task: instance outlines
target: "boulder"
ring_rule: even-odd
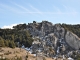
[[[80,49],[80,38],[78,38],[78,36],[69,31],[67,31],[65,35],[65,40],[68,45],[74,49]]]

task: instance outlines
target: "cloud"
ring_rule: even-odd
[[[53,7],[55,11],[52,12],[49,11],[48,12],[43,12],[43,11],[41,11],[37,8],[30,4],[28,5],[29,8],[26,7],[25,6],[20,5],[14,2],[11,3],[14,5],[14,7],[12,6],[0,3],[0,6],[2,6],[3,7],[3,10],[5,8],[5,12],[6,10],[11,11],[15,13],[18,13],[18,14],[32,14],[32,15],[38,16],[38,15],[41,15],[42,16],[46,15],[46,14],[57,14],[57,15],[75,15],[79,13],[74,9],[70,7],[67,7],[68,6],[62,5],[64,7],[65,10],[64,12],[59,7],[53,6]],[[30,9],[29,9],[30,8]]]
[[[28,4],[27,7],[23,6],[13,2],[13,4],[20,8],[21,10],[22,8],[22,11],[18,13],[21,14],[29,14],[34,16],[39,17],[43,16],[43,14],[41,14],[45,12],[42,12],[41,11],[33,6],[34,5]]]
[[[58,8],[59,7],[54,6],[53,5],[54,10],[59,13],[62,11]]]
[[[64,5],[61,5],[65,8],[63,9],[68,9],[70,8]]]
[[[75,15],[79,13],[75,10],[75,8],[69,6],[63,5],[64,8],[66,13],[71,14],[75,16]]]
[[[42,12],[38,10],[38,9],[34,7],[30,4],[29,3],[29,7],[33,10],[32,11],[28,8],[27,8],[24,6],[18,4],[14,2],[12,2],[15,6],[19,7],[22,11],[17,13],[21,13],[34,14],[42,14]]]
[[[53,6],[53,7],[56,12],[48,12],[48,14],[52,14],[65,15],[75,15],[79,13],[74,9],[75,8],[64,6],[66,5],[62,5],[63,7],[63,9],[58,8],[60,7]],[[64,10],[64,11],[63,12],[63,10]]]
[[[19,9],[15,7],[10,6],[5,4],[0,3],[0,6],[4,9],[6,10],[4,11],[11,11],[16,13],[21,12],[20,9]]]
[[[75,11],[73,12],[42,12],[45,14],[53,14],[64,15],[76,14],[78,13]]]
[[[32,5],[31,6],[27,5],[28,7],[25,7],[24,5],[20,5],[14,2],[10,2],[13,5],[3,4],[3,3],[0,3],[0,5],[3,8],[4,11],[0,11],[0,13],[6,13],[6,12],[9,12],[10,13],[11,12],[12,13],[18,14],[21,15],[24,14],[24,15],[27,15],[28,14],[28,15],[32,15],[37,17],[41,17],[42,15],[41,14],[43,13],[39,11],[37,8],[34,7]],[[28,8],[29,7],[29,8]]]
[[[30,4],[29,6],[37,13],[42,14],[44,13],[42,12],[41,11]]]
[[[25,11],[30,12],[30,10],[25,7],[20,5],[16,3],[12,3],[15,5],[18,7],[19,7]]]
[[[6,25],[1,28],[2,29],[13,29],[13,26],[19,25],[17,24],[12,24],[10,25]],[[24,23],[19,23],[22,24]]]

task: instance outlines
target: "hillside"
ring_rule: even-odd
[[[27,28],[34,39],[36,41],[33,41],[31,51],[32,53],[36,53],[38,56],[42,55],[40,56],[53,57],[59,57],[63,58],[64,54],[65,56],[65,58],[72,57],[72,58],[76,59],[76,57],[74,58],[75,55],[79,54],[80,44],[80,39],[76,34],[78,33],[75,34],[72,30],[71,32],[67,26],[65,29],[64,26],[60,24],[54,24],[50,22],[46,21],[39,22],[39,23],[35,21],[32,22],[34,23],[29,23],[27,26]],[[76,28],[71,28],[74,29]],[[66,28],[67,28],[68,28],[67,30]],[[76,54],[76,50],[77,52]]]
[[[67,59],[69,57],[73,57],[71,58],[77,59],[79,57],[80,51],[79,52],[80,48],[80,37],[79,39],[80,35],[80,30],[79,26],[80,28],[79,24],[77,25],[60,24],[54,24],[50,22],[46,21],[39,22],[33,21],[33,23],[28,23],[28,25],[26,24],[20,24],[16,26],[13,26],[14,29],[0,29],[0,47],[12,47],[10,48],[20,47],[24,46],[24,48],[29,47],[31,47],[27,50],[33,54],[36,54],[38,58],[39,57],[42,56],[46,57],[55,58],[60,58]],[[75,56],[76,54],[76,58]]]
[[[21,47],[23,44],[25,47],[30,47],[32,45],[33,40],[29,32],[28,32],[29,31],[23,28],[21,28],[19,29],[19,28],[14,28],[14,29],[0,29],[0,47],[11,47],[11,48],[15,48],[15,47]],[[24,27],[23,25],[22,27]],[[24,25],[24,24],[23,24]]]

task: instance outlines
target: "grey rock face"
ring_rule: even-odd
[[[79,36],[77,36],[71,32],[69,31],[67,31],[65,37],[65,39],[68,44],[69,45],[74,49],[79,49],[80,47],[80,38],[77,37]]]
[[[40,23],[35,22],[37,23],[33,22],[35,23],[30,23],[27,28],[27,30],[28,28],[30,32],[34,38],[37,37],[38,37],[39,44],[36,40],[36,44],[35,42],[32,46],[33,48],[32,49],[34,52],[35,53],[39,52],[40,54],[40,52],[43,53],[45,54],[43,55],[49,56],[53,56],[54,54],[58,55],[56,54],[62,54],[60,55],[65,54],[67,54],[68,51],[71,50],[75,49],[76,50],[80,49],[80,40],[76,35],[69,31],[66,31],[63,27],[62,28],[60,24],[56,24],[54,25],[51,23],[47,21],[43,21]]]
[[[59,25],[55,25],[54,28],[54,32],[56,37],[59,38],[64,38],[64,41],[71,47],[69,48],[78,49],[76,50],[80,49],[80,38],[78,38],[78,36],[69,31],[66,32],[64,28],[63,28]]]
[[[62,28],[59,24],[55,24],[57,25],[54,25],[54,33],[57,38],[64,38],[65,30],[66,29]]]

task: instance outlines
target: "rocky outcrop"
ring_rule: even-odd
[[[66,30],[62,27],[61,26],[60,24],[55,24],[54,26],[51,22],[45,21],[43,21],[39,23],[36,22],[30,23],[27,25],[27,28],[30,32],[33,38],[39,37],[38,38],[34,44],[32,44],[32,51],[35,53],[39,52],[40,54],[40,52],[45,54],[44,55],[48,56],[52,57],[50,56],[59,55],[68,54],[68,52],[73,50],[73,49],[77,50],[80,49],[80,40],[77,35],[76,35],[71,32]]]
[[[56,37],[60,39],[63,38],[65,39],[63,40],[67,43],[65,44],[69,44],[67,45],[71,47],[68,48],[76,49],[76,50],[80,49],[80,38],[76,35],[73,33],[69,31],[67,31],[62,27],[58,24],[54,25],[54,33]]]
[[[60,39],[60,38],[64,38],[65,34],[65,29],[64,28],[59,25],[61,24],[55,24],[54,27],[54,33],[56,37]]]
[[[67,31],[65,35],[65,40],[69,46],[73,48],[74,49],[78,49],[76,50],[80,49],[80,38],[78,38],[78,36],[69,31]]]

